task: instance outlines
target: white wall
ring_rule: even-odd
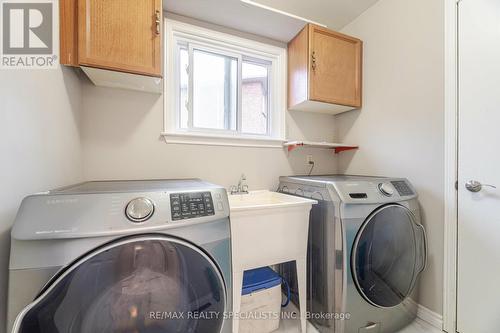
[[[277,187],[279,175],[304,174],[310,170],[306,162],[306,154],[312,154],[316,163],[314,173],[331,173],[336,171],[336,158],[332,151],[298,149],[288,154],[281,148],[251,148],[204,146],[169,144],[160,139],[160,134],[163,130],[163,97],[151,94],[98,87],[85,83],[83,91],[82,134],[84,168],[85,178],[93,180],[102,179],[186,178],[197,177],[228,187],[238,181],[241,173],[245,173],[250,189],[273,189]],[[287,114],[287,131],[290,138],[306,138],[312,140],[334,140],[334,116],[314,114],[310,115],[298,112]]]
[[[305,155],[312,154],[316,164],[313,173],[335,173],[337,164],[333,151],[312,149],[299,149],[288,154],[283,148],[250,148],[203,146],[167,144],[159,138],[163,128],[163,96],[123,90],[97,87],[87,82],[83,88],[82,136],[85,179],[133,179],[156,178],[181,178],[198,177],[228,187],[237,182],[241,174],[245,173],[250,189],[276,189],[280,175],[307,174],[309,170]],[[335,118],[330,115],[308,114],[300,112],[287,112],[287,137],[291,139],[304,139],[320,141],[331,141],[335,139]],[[285,47],[280,43],[237,31],[173,14],[165,14],[170,18],[194,24],[270,44]]]
[[[79,122],[79,111],[81,104],[81,85],[74,72],[68,69],[51,70],[0,70],[0,150],[1,154],[0,175],[0,332],[4,331],[5,327],[7,278],[10,240],[10,228],[22,198],[28,194],[81,181],[82,175],[80,139],[78,130]]]
[[[339,159],[339,172],[355,174],[407,177],[417,188],[429,241],[429,264],[421,282],[421,304],[438,313],[442,313],[442,289],[444,194],[444,11],[443,1],[427,0],[381,0],[344,28],[343,32],[356,36],[364,41],[364,78],[363,83],[364,105],[361,111],[350,112],[337,116],[337,127],[340,141],[359,144],[362,148],[356,153],[344,152]]]

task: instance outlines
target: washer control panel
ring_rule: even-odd
[[[171,217],[174,221],[178,220],[201,217],[206,216],[210,216],[215,214],[211,192],[190,192],[188,193],[174,193],[170,194]]]

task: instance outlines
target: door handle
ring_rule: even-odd
[[[490,187],[496,189],[496,186],[488,184],[482,184],[481,182],[474,180],[469,180],[465,185],[465,186],[468,191],[476,193],[477,192],[481,191],[483,187]]]

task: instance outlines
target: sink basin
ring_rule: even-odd
[[[235,212],[249,210],[253,210],[277,208],[291,206],[309,205],[317,203],[316,201],[284,194],[265,190],[253,191],[247,194],[237,194],[228,196],[230,208],[231,212]]]
[[[266,190],[262,191],[253,191],[247,194],[228,195],[230,210],[231,236],[233,279],[233,313],[239,313],[241,300],[241,291],[244,271],[252,269],[291,261],[295,261],[297,270],[302,333],[306,328],[306,260],[310,210],[317,201]],[[233,333],[238,333],[239,327],[239,319],[236,315],[233,319]]]

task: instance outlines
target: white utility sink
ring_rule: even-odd
[[[306,264],[309,223],[309,216],[312,205],[318,201],[265,190],[263,191],[252,191],[247,194],[228,195],[230,210],[232,255],[233,277],[233,309],[235,313],[239,312],[240,307],[243,272],[252,269],[292,261],[296,262],[299,292],[299,298],[301,317],[301,330],[305,333],[306,325],[305,313],[306,291]],[[233,333],[238,333],[239,325],[238,317],[233,317]]]
[[[247,194],[237,194],[228,196],[230,208],[231,212],[239,212],[249,210],[270,209],[290,206],[305,205],[310,205],[317,202],[316,201],[266,190],[259,191],[252,191]]]

